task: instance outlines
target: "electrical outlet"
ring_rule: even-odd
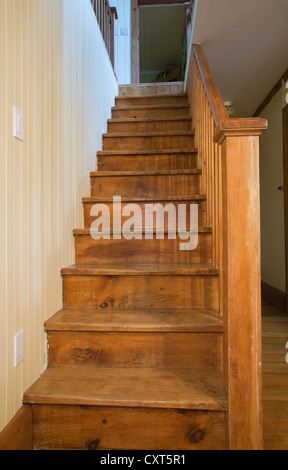
[[[24,360],[24,331],[22,331],[17,334],[17,335],[14,336],[14,367],[15,367]]]

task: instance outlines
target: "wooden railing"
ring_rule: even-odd
[[[199,166],[203,169],[202,192],[207,195],[207,225],[212,227],[213,235],[213,262],[219,269],[220,280],[219,285],[220,313],[223,317],[224,329],[224,355],[225,385],[227,404],[227,438],[228,448],[236,450],[253,450],[262,449],[262,397],[261,350],[261,300],[260,243],[259,160],[259,136],[267,127],[267,121],[260,118],[230,119],[218,88],[200,45],[195,44],[190,59],[188,81],[188,91],[196,143],[199,153]]]
[[[91,0],[95,15],[97,19],[108,53],[114,70],[115,68],[115,20],[118,19],[116,7],[110,7],[109,0]]]
[[[195,0],[191,0],[189,4],[187,3],[185,4],[186,8],[186,38],[187,48],[189,47],[191,39],[192,29],[192,23],[193,17]]]

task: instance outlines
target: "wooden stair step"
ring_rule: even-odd
[[[126,449],[137,450],[147,449],[188,450],[221,450],[225,448],[225,424],[226,402],[223,389],[222,371],[175,369],[170,370],[140,369],[117,369],[105,368],[57,367],[47,369],[43,374],[25,393],[23,399],[24,404],[31,404],[33,420],[33,447],[38,450],[122,450]]]
[[[118,157],[127,155],[130,156],[141,157],[150,156],[152,155],[156,157],[156,156],[170,154],[178,155],[183,153],[186,154],[193,153],[197,153],[199,149],[195,148],[190,149],[184,148],[179,148],[177,149],[157,149],[145,150],[141,149],[135,150],[127,150],[119,151],[115,150],[105,151],[98,151],[97,154],[99,156],[114,156]]]
[[[184,120],[182,121],[192,122],[192,120],[191,116],[187,116],[183,115],[185,116],[169,117],[165,117],[145,118],[147,117],[141,118],[111,118],[107,120],[108,124],[112,124],[113,123],[117,124],[124,123],[139,123],[144,122],[142,123],[157,122],[175,122],[173,123]]]
[[[122,263],[107,266],[106,264],[101,265],[99,264],[85,266],[74,264],[69,267],[60,269],[63,276],[73,275],[71,276],[100,276],[104,275],[119,276],[144,276],[142,275],[151,276],[168,276],[172,275],[183,276],[217,276],[219,272],[218,268],[212,264],[204,263],[196,263],[192,265],[181,264],[177,263],[173,264],[144,264]]]
[[[112,111],[112,118],[140,118],[147,117],[151,118],[160,117],[175,117],[190,116],[190,108],[188,104],[164,104],[162,105],[127,106],[117,107],[113,107],[111,111]]]
[[[219,309],[219,288],[218,269],[210,264],[199,264],[187,265],[171,264],[141,265],[125,263],[119,264],[112,265],[76,265],[60,270],[63,277],[63,308],[93,308],[101,310],[137,309],[172,308],[208,308]]]
[[[177,196],[190,195],[194,193],[199,193],[200,189],[200,177],[203,171],[199,169],[191,169],[189,170],[177,170],[149,172],[125,171],[127,172],[91,172],[91,196],[103,196],[140,197],[161,197],[165,199],[165,195],[170,194]]]
[[[226,449],[225,426],[225,411],[202,411],[156,408],[99,407],[64,405],[32,405],[33,415],[33,440],[35,450],[91,450],[96,451],[123,450],[127,456],[127,450],[148,450],[163,451],[167,450],[170,455],[173,450],[183,456],[183,450],[192,451],[222,450]],[[151,463],[153,458],[151,454]]]
[[[132,151],[101,151],[97,153],[98,171],[139,171],[150,171],[192,169],[197,167],[197,157],[198,149],[185,149],[171,150]]]
[[[202,169],[188,169],[186,170],[164,170],[148,171],[146,172],[134,170],[132,171],[106,171],[98,172],[98,171],[90,173],[91,177],[97,177],[101,178],[106,177],[110,177],[115,178],[113,177],[130,176],[144,176],[142,177],[149,176],[162,176],[185,175],[202,175]]]
[[[144,149],[149,150],[183,148],[194,148],[194,131],[174,131],[172,132],[158,132],[124,133],[103,134],[103,150],[135,150]]]
[[[74,236],[91,236],[91,232],[90,228],[82,228],[80,229],[74,229],[73,232]],[[198,229],[198,233],[201,234],[212,234],[212,229],[211,227],[203,226],[199,226]],[[147,232],[151,235],[155,236],[157,234],[157,230],[155,227],[149,228],[149,226]],[[145,232],[144,227],[143,230],[139,232],[136,231],[132,233],[140,235],[144,238]],[[107,235],[111,237],[112,240],[113,236],[113,230],[109,231],[111,232],[101,232],[104,236],[104,234]],[[169,234],[167,233],[169,233],[167,228],[166,226],[162,233],[164,238]],[[178,232],[177,227],[176,228],[176,232]],[[188,224],[187,227],[188,229]]]
[[[198,233],[197,240],[192,236],[191,246],[191,250],[181,250],[181,243],[189,243],[191,240],[186,240],[177,233],[177,225],[175,225],[175,239],[170,239],[166,229],[164,231],[163,238],[157,238],[157,229],[150,228],[151,235],[152,239],[148,239],[147,234],[143,231],[135,234],[135,238],[127,240],[122,233],[121,239],[117,239],[112,232],[102,234],[101,239],[94,240],[93,235],[93,227],[92,232],[88,229],[74,230],[75,242],[75,262],[78,264],[106,263],[110,265],[116,262],[121,263],[126,262],[135,263],[165,263],[169,262],[182,263],[212,262],[212,237],[211,228],[207,227],[198,227]],[[192,246],[193,238],[196,246]]]
[[[132,268],[128,271],[113,269],[108,265],[104,271],[92,271],[85,270],[63,273],[63,307],[68,308],[93,308],[101,310],[137,309],[178,308],[219,308],[219,280],[217,274],[208,274],[201,271],[196,272],[186,271],[186,276],[183,271],[167,273],[163,272],[158,274],[154,271],[135,274]]]
[[[128,105],[137,106],[153,104],[159,104],[157,105],[168,104],[188,104],[188,95],[184,93],[179,93],[177,94],[163,94],[147,96],[148,95],[138,96],[117,96],[115,99],[115,103],[117,107],[127,106]]]
[[[190,204],[198,204],[198,222],[200,227],[206,225],[206,196],[197,194],[190,194],[184,197],[183,196],[157,197],[149,197],[143,198],[143,196],[139,197],[121,197],[121,201],[123,205],[130,204],[137,204],[141,209],[143,216],[142,222],[145,227],[145,204],[152,204],[153,208],[157,208],[157,204],[159,204],[165,208],[167,204],[174,204],[176,211],[176,221],[178,224],[178,210],[180,204],[185,204],[187,209],[186,216],[187,224],[190,224]],[[92,209],[96,204],[105,204],[109,209],[112,227],[114,210],[113,203],[113,197],[109,196],[107,197],[97,197],[83,198],[84,222],[84,227],[89,230],[91,226],[96,217],[90,214]],[[156,212],[154,215],[154,227],[157,228]],[[121,220],[121,226],[127,218],[127,217],[122,215]],[[164,221],[164,227],[167,228],[167,220],[165,216]]]
[[[170,118],[165,117],[159,118],[128,118],[108,119],[108,132],[111,133],[144,132],[154,132],[183,131],[187,131],[191,130],[192,121],[191,117],[187,116],[180,117]]]
[[[198,310],[188,311],[183,323],[184,311],[169,310],[169,316],[163,311],[156,310],[154,320],[153,317],[154,313],[132,311],[100,312],[97,316],[97,310],[93,310],[77,312],[66,309],[64,328],[62,330],[63,312],[58,312],[46,327],[49,347],[48,354],[49,367],[75,366],[84,367],[147,368],[188,368],[223,369],[222,351],[223,347],[222,325],[219,316],[199,313],[192,314]],[[176,318],[182,318],[183,330],[178,329],[174,319],[174,323],[167,323],[173,312]],[[74,319],[77,315],[79,328],[70,321]],[[128,330],[126,321],[130,321]],[[70,323],[70,329],[66,328]],[[55,320],[57,324],[55,329]]]
[[[110,332],[170,332],[217,333],[223,333],[223,321],[216,309],[156,309],[152,310],[148,309],[144,310],[109,310],[101,311],[94,309],[62,309],[45,322],[45,331]]]
[[[24,394],[23,404],[48,404],[92,406],[140,407],[151,408],[180,409],[222,411],[226,409],[223,387],[223,372],[214,370],[172,369],[161,370],[157,369],[104,368],[58,367],[47,369],[43,374]]]
[[[178,202],[183,203],[192,201],[198,201],[202,202],[202,201],[206,202],[207,197],[203,194],[191,194],[183,196],[179,195],[168,195],[164,197],[162,196],[150,196],[146,197],[142,196],[125,196],[121,198],[122,202],[128,203],[129,202],[142,203],[140,202],[157,203],[161,203],[165,204],[171,202]],[[106,203],[113,202],[113,196],[94,196],[92,197],[83,197],[81,202],[88,203]]]
[[[173,82],[165,82],[143,83],[139,84],[119,85],[119,96],[141,96],[145,95],[154,96],[159,94],[163,95],[165,94],[169,94],[184,93],[184,81],[175,81]]]

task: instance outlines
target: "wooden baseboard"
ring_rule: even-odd
[[[33,445],[32,442],[32,416],[31,407],[24,405],[20,409],[0,434],[0,450],[32,450]]]
[[[276,307],[280,310],[285,312],[286,310],[286,293],[262,281],[261,285],[262,291],[262,298]]]

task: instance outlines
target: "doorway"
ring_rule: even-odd
[[[258,115],[268,120],[268,130],[260,137],[260,176],[261,198],[261,240],[262,288],[262,295],[264,299],[275,306],[280,310],[285,311],[287,303],[287,281],[288,277],[287,264],[288,249],[287,242],[287,229],[286,222],[288,218],[286,214],[286,207],[288,183],[284,183],[287,178],[287,108],[283,101],[283,80],[281,79],[270,95],[264,101]],[[286,148],[286,159],[283,150],[283,141]]]
[[[184,77],[186,51],[187,49],[187,41],[186,37],[188,21],[191,16],[190,5],[184,0],[132,0],[132,83],[149,83],[157,81],[183,81]]]
[[[283,175],[284,187],[283,185],[284,197],[284,206],[285,228],[285,255],[286,277],[286,301],[285,299],[286,312],[288,312],[288,89],[287,91],[286,100],[287,104],[283,109]],[[288,84],[288,80],[286,86],[286,88]]]

